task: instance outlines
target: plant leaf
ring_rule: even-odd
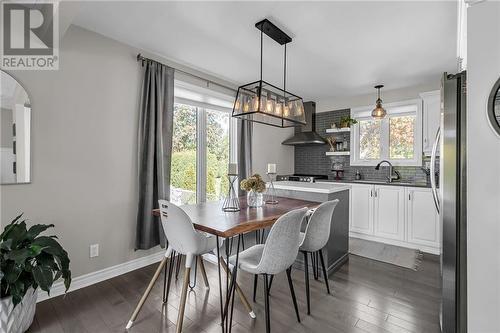
[[[0,245],[0,249],[8,251],[11,250],[12,240],[13,239],[8,239],[6,240],[1,242]]]
[[[22,213],[16,217],[4,230],[0,235],[0,239],[3,239],[5,235],[9,232],[10,229],[14,227],[17,221],[21,218],[24,213]]]
[[[37,266],[33,268],[33,275],[34,279],[41,289],[47,292],[49,292],[51,287],[53,283],[53,275],[52,270],[46,267],[42,266]]]
[[[26,237],[31,240],[32,240],[41,233],[50,228],[54,227],[54,225],[53,224],[47,225],[39,224],[38,224],[31,226],[27,233],[27,235]]]

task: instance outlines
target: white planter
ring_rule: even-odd
[[[0,333],[23,333],[29,328],[33,321],[35,313],[37,297],[37,292],[31,288],[30,288],[25,295],[21,303],[14,307],[12,302],[12,298],[10,297],[0,299]]]

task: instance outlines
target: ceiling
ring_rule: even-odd
[[[318,99],[352,96],[374,92],[373,85],[383,82],[388,90],[397,89],[439,81],[442,72],[455,70],[456,64],[456,1],[386,2],[352,2],[118,2],[90,2],[82,3],[73,23],[130,45],[159,55],[239,85],[257,80],[259,76],[260,35],[254,24],[263,18],[269,18],[294,39],[287,49],[288,57],[287,90],[308,99]],[[282,86],[283,62],[283,48],[265,36],[264,45],[264,80]]]

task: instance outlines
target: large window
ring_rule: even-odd
[[[383,120],[376,120],[370,117],[371,108],[362,108],[352,110],[353,118],[358,119],[358,124],[354,125],[351,135],[351,165],[376,165],[379,161],[384,159],[390,161],[395,165],[421,165],[422,148],[421,141],[421,108],[418,100],[401,103],[396,103],[385,105],[388,114]]]
[[[173,141],[171,169],[171,181],[170,200],[174,203],[180,205],[219,200],[223,198],[228,186],[227,171],[229,161],[235,160],[235,148],[231,143],[235,135],[234,122],[231,116],[231,110],[224,105],[209,104],[199,100],[179,97],[179,95],[191,97],[196,96],[208,99],[205,95],[198,93],[190,95],[178,87],[174,107]]]

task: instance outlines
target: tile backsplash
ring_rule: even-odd
[[[354,179],[356,170],[359,170],[363,179],[376,180],[385,180],[388,172],[388,166],[382,166],[379,170],[375,170],[375,166],[350,166],[350,156],[326,156],[326,152],[329,151],[330,146],[327,144],[323,145],[315,145],[295,146],[295,173],[300,174],[313,174],[328,175],[331,180],[336,175],[331,171],[332,163],[338,161],[344,164],[344,174],[343,179],[350,180]],[[350,109],[342,109],[333,111],[318,113],[316,115],[316,132],[325,138],[331,135],[326,133],[326,129],[331,127],[331,123],[338,123],[341,117],[350,115]],[[420,166],[416,167],[411,167],[395,167],[396,170],[400,172],[403,180],[421,182],[429,181],[427,174]],[[343,139],[343,134],[336,134],[337,140]],[[350,137],[348,132],[345,136],[350,145]]]

